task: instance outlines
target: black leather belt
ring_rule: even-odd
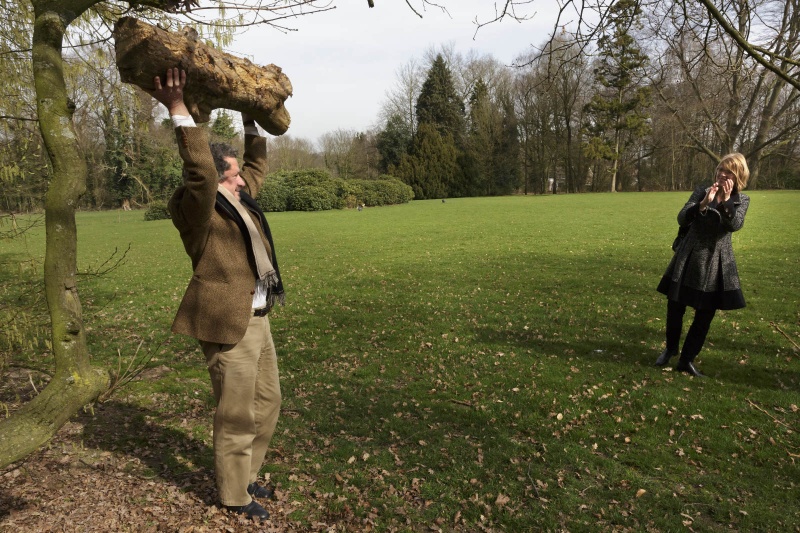
[[[269,310],[267,307],[263,307],[265,308],[254,309],[253,312],[253,316],[258,317],[263,317],[267,315]]]

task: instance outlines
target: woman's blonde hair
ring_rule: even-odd
[[[715,169],[715,173],[721,169],[733,173],[735,177],[735,191],[741,191],[746,187],[749,179],[750,173],[745,157],[740,153],[730,153],[723,157]]]

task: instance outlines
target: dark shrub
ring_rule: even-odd
[[[264,212],[282,212],[287,210],[289,201],[290,191],[282,181],[270,180],[263,184],[256,199],[259,206]]]
[[[334,206],[334,208],[339,209],[347,207],[352,208],[356,207],[361,190],[361,187],[351,180],[345,180],[338,178],[330,180],[330,189],[333,193],[336,199]]]
[[[368,206],[379,206],[406,203],[414,198],[413,189],[393,176],[383,175],[378,180],[345,180],[333,177],[324,169],[306,169],[308,170],[280,171],[269,175],[266,182],[258,196],[257,201],[263,210],[272,212],[290,210],[313,211],[348,208],[354,208],[361,204]]]
[[[154,200],[149,203],[144,215],[144,220],[146,221],[170,219],[172,218],[168,210],[166,202],[159,200]]]
[[[280,179],[288,188],[292,189],[303,186],[325,186],[326,183],[332,181],[331,175],[327,170],[315,168],[311,169],[292,171],[282,171],[275,174],[276,178]]]
[[[359,196],[361,202],[367,206],[375,206],[390,205],[406,203],[414,198],[413,190],[410,186],[391,176],[384,175],[376,180],[358,180],[350,183],[360,186],[361,192]]]
[[[289,209],[300,211],[320,211],[332,209],[337,198],[331,192],[321,186],[301,186],[293,189],[289,196]]]

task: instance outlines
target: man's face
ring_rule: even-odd
[[[225,159],[231,167],[225,172],[220,180],[220,184],[230,192],[232,193],[237,200],[240,200],[240,196],[239,192],[245,185],[245,183],[239,174],[240,170],[236,158],[229,157]]]

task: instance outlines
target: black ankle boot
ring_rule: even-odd
[[[706,376],[696,369],[692,362],[679,361],[674,370],[687,373],[695,377],[704,377]]]
[[[247,491],[251,496],[258,498],[269,499],[274,499],[274,490],[271,488],[263,486],[256,482],[248,484]]]
[[[665,349],[657,359],[654,366],[662,367],[668,364],[669,360],[672,356],[676,355],[676,352],[667,350],[669,349]]]
[[[267,510],[263,508],[260,504],[253,500],[249,504],[242,506],[223,506],[228,510],[235,513],[243,515],[254,520],[268,520],[270,515]]]

